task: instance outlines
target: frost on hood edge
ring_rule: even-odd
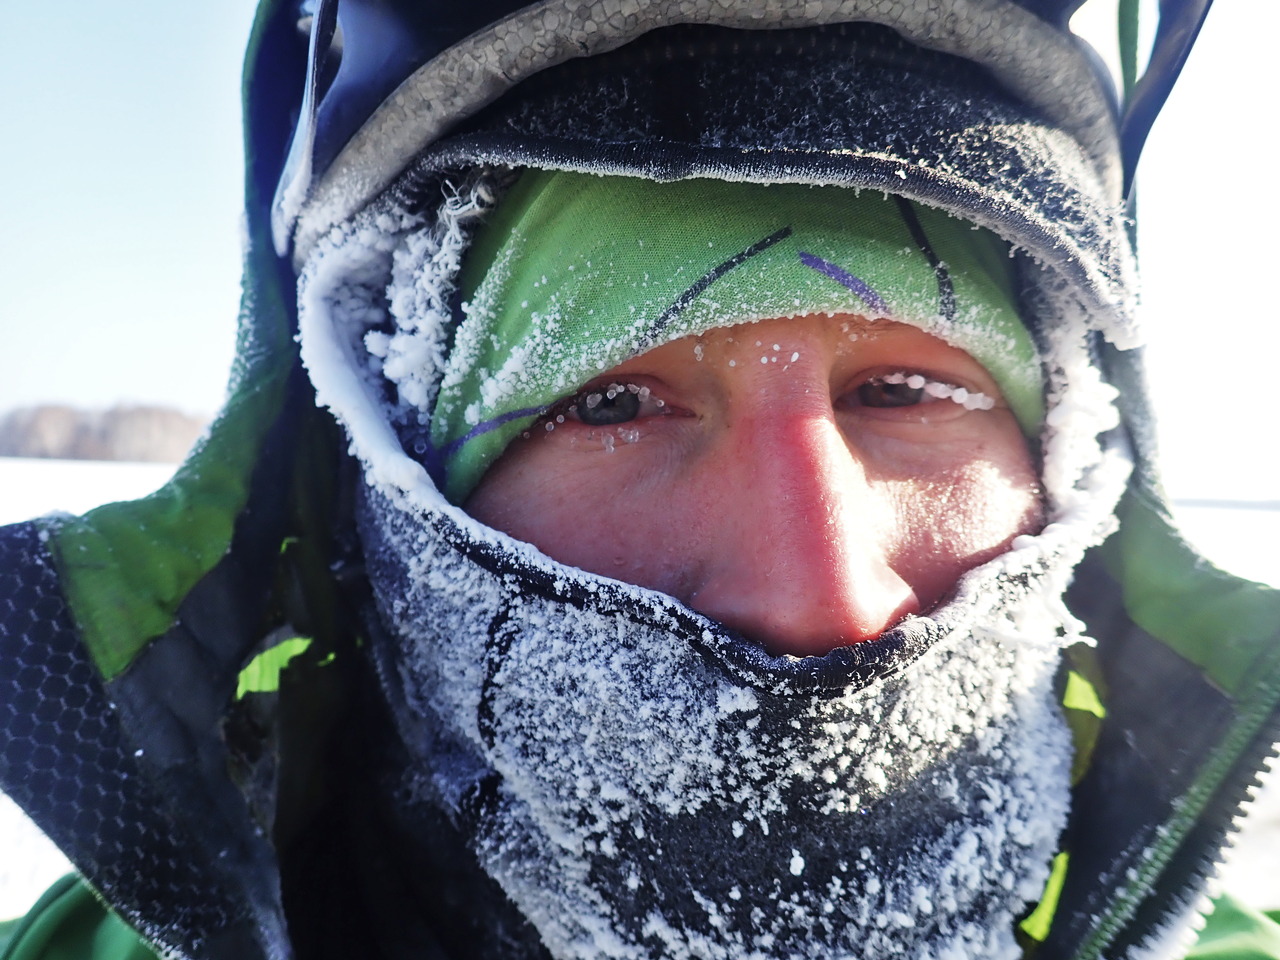
[[[387,324],[397,306],[388,302],[388,287],[393,269],[419,271],[419,282],[428,286],[416,308],[427,312],[413,321],[427,344],[443,342],[442,328],[451,322],[448,304],[471,227],[490,205],[502,176],[470,175],[461,186],[448,187],[437,225],[428,229],[423,215],[404,211],[385,201],[331,230],[308,260],[299,281],[299,335],[302,357],[316,391],[318,405],[330,409],[347,430],[351,453],[361,461],[366,481],[416,515],[443,517],[470,537],[561,578],[593,584],[617,582],[556,563],[529,545],[478,523],[443,498],[420,463],[406,452],[394,424],[409,416],[405,403],[390,400],[391,387],[384,375],[386,335],[374,330]],[[1129,452],[1111,431],[1119,424],[1114,388],[1105,382],[1093,360],[1090,338],[1098,326],[1069,285],[1044,266],[1029,299],[1042,317],[1053,318],[1041,323],[1047,385],[1042,477],[1049,519],[1041,534],[1016,538],[1012,550],[978,570],[1057,567],[1064,556],[1079,556],[1114,530],[1113,510],[1132,467]],[[620,586],[662,606],[677,603],[661,594],[628,585]],[[972,571],[960,582],[959,593],[965,594],[978,571]]]
[[[578,813],[555,802],[539,779],[547,758],[527,767],[538,743],[502,725],[522,715],[518,700],[476,727],[488,686],[477,674],[488,642],[471,614],[488,623],[495,615],[475,589],[541,578],[551,593],[513,594],[515,604],[535,602],[517,621],[574,623],[575,613],[554,597],[590,593],[608,608],[628,610],[633,630],[656,630],[668,640],[647,649],[651,660],[665,649],[684,650],[666,630],[716,654],[743,643],[667,596],[556,564],[531,547],[478,524],[442,499],[419,464],[403,451],[392,421],[412,420],[417,408],[393,401],[382,370],[388,356],[387,321],[414,328],[424,358],[438,353],[468,222],[488,203],[483,174],[448,199],[436,225],[396,210],[372,209],[329,235],[308,264],[300,283],[302,353],[321,402],[344,422],[370,487],[363,525],[383,617],[399,638],[386,653],[408,709],[400,711],[407,743],[444,743],[447,754],[479,752],[465,767],[482,771],[494,763],[513,805],[469,828],[480,861],[536,925],[544,941],[559,957],[640,957],[659,940],[670,955],[729,955],[775,941],[783,951],[808,949],[786,925],[733,927],[723,943],[679,902],[618,902],[616,881],[597,886],[617,858],[614,830],[569,842]],[[975,624],[983,625],[983,650],[1003,649],[1019,663],[1013,674],[981,673],[995,694],[1026,669],[1034,703],[996,724],[997,737],[1058,739],[1056,749],[1041,742],[1042,772],[1065,769],[1066,739],[1050,732],[1059,722],[1047,679],[1054,675],[1059,647],[1079,638],[1080,627],[1060,600],[1076,562],[1114,526],[1112,510],[1131,468],[1125,450],[1106,449],[1099,438],[1118,423],[1113,394],[1090,359],[1090,323],[1072,290],[1046,271],[1034,295],[1041,315],[1056,318],[1044,331],[1049,409],[1043,441],[1049,524],[1041,534],[1017,538],[1011,551],[962,577],[954,598],[930,616],[912,619],[942,642],[920,649],[926,661],[866,690],[871,702],[917,680]],[[1038,820],[972,826],[997,838],[1018,834],[1031,845],[991,848],[1001,867],[1019,876],[1016,895],[987,905],[988,923],[967,927],[957,915],[939,916],[929,947],[1013,956],[1012,920],[1041,883],[1065,811],[1066,782],[1020,786],[1045,802]],[[504,656],[532,658],[514,673],[499,663],[500,689],[516,691],[519,676],[549,676],[561,656],[536,653],[543,631],[518,628]],[[813,690],[737,673],[726,656],[724,679],[767,694],[798,695],[797,709],[835,709],[860,687],[812,698]],[[470,788],[433,769],[430,748],[419,764],[435,802],[463,817],[455,800]],[[571,726],[560,733],[558,757],[594,738]],[[706,889],[701,908],[714,920],[734,897]],[[884,941],[885,950],[917,949],[925,943],[902,931]],[[497,568],[475,581],[474,552],[499,558]],[[1004,790],[1021,781],[1022,765],[996,775]],[[760,860],[785,873],[786,849]],[[452,639],[441,649],[429,624],[442,625]],[[939,864],[955,854],[938,847],[923,863]],[[993,894],[968,884],[971,907]],[[992,755],[1027,752],[1011,742]],[[974,708],[959,699],[957,717]],[[548,738],[564,724],[545,723]],[[902,763],[911,752],[889,750]]]

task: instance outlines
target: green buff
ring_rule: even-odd
[[[706,179],[661,183],[641,179],[529,170],[522,175],[474,239],[461,279],[464,312],[431,414],[431,468],[451,502],[462,502],[504,448],[552,405],[596,375],[663,343],[719,327],[760,320],[814,314],[849,314],[910,323],[969,353],[990,371],[1026,434],[1036,433],[1044,412],[1038,354],[1016,311],[1009,248],[992,233],[902,198],[836,187],[745,184]]]

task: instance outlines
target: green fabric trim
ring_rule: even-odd
[[[1072,734],[1074,748],[1071,776],[1071,782],[1073,786],[1081,782],[1089,767],[1106,712],[1095,687],[1082,673],[1071,669],[1067,675],[1067,682],[1062,701],[1065,719]]]
[[[1058,905],[1065,880],[1069,863],[1069,854],[1061,851],[1053,858],[1050,874],[1040,901],[1035,910],[1021,922],[1020,929],[1025,935],[1036,942],[1043,942],[1047,937]]]
[[[0,941],[0,960],[155,960],[159,955],[141,936],[105,905],[81,879],[73,875],[60,879],[44,894],[27,915],[10,928],[8,943]]]
[[[105,505],[79,518],[58,524],[53,542],[63,576],[64,590],[87,647],[104,678],[111,679],[123,672],[146,644],[169,629],[180,603],[194,585],[211,570],[230,545],[235,519],[247,499],[249,478],[256,456],[261,424],[269,422],[277,400],[265,386],[241,395],[230,403],[204,443],[188,459],[169,484],[142,500]]]
[[[1136,904],[1152,890],[1170,863],[1181,854],[1182,845],[1246,753],[1255,750],[1280,697],[1280,591],[1228,575],[1200,558],[1177,534],[1163,505],[1151,491],[1130,489],[1119,506],[1120,532],[1105,543],[1101,552],[1111,573],[1121,585],[1127,611],[1136,624],[1199,668],[1234,701],[1234,720],[1160,830],[1142,865],[1126,874],[1111,903],[1075,956],[1096,957],[1129,921]]]
[[[240,699],[250,693],[270,693],[278,691],[280,684],[280,675],[290,662],[303,653],[311,646],[312,639],[304,637],[293,637],[275,644],[254,657],[239,673],[235,698]]]
[[[148,642],[168,631],[178,607],[192,587],[223,557],[229,548],[236,518],[248,497],[249,482],[262,439],[280,406],[288,365],[275,357],[283,345],[264,347],[250,328],[251,318],[242,319],[240,356],[248,358],[236,378],[243,386],[235,392],[210,431],[167,485],[142,500],[104,505],[79,518],[57,522],[51,539],[66,596],[90,654],[106,680],[121,674]]]
[[[1061,700],[1073,743],[1072,786],[1078,784],[1088,770],[1100,731],[1107,712],[1102,697],[1102,685],[1094,648],[1081,642],[1069,648],[1066,654],[1068,666]],[[1037,906],[1019,925],[1019,931],[1028,939],[1039,944],[1047,938],[1057,911],[1070,860],[1070,852],[1062,851],[1055,855],[1043,893]]]
[[[1197,941],[1185,960],[1277,960],[1280,956],[1280,924],[1276,920],[1276,915],[1265,914],[1246,905],[1228,895],[1218,898]]]
[[[266,216],[250,218],[250,241],[245,266],[246,286],[241,302],[235,364],[231,373],[228,402],[208,432],[166,486],[141,500],[105,505],[78,518],[55,521],[50,530],[50,546],[60,570],[65,595],[91,657],[106,680],[120,675],[148,643],[168,631],[186,594],[227,554],[236,520],[247,499],[251,477],[265,435],[280,409],[288,373],[296,355],[285,292],[282,288]],[[269,198],[258,197],[252,176],[246,178],[246,210],[269,210]],[[250,171],[253,167],[253,136],[247,135]],[[245,61],[251,65],[258,61],[252,45]],[[255,26],[252,42],[260,42],[262,30]],[[268,14],[266,4],[259,10],[259,21]]]
[[[1103,548],[1109,569],[1122,585],[1125,607],[1134,622],[1188,660],[1201,667],[1213,682],[1237,698],[1245,698],[1260,687],[1275,695],[1280,693],[1280,591],[1224,573],[1203,559],[1180,537],[1165,507],[1148,494],[1131,491],[1124,497],[1117,512],[1121,520],[1121,534],[1111,538]]]
[[[1068,673],[1066,689],[1063,698],[1063,704],[1065,708],[1087,713],[1099,719],[1105,718],[1106,710],[1101,702],[1093,685],[1081,674],[1073,670]]]
[[[1140,0],[1119,0],[1117,12],[1118,44],[1121,69],[1122,94],[1126,101],[1132,93],[1137,81],[1137,70],[1139,35]]]
[[[457,333],[431,417],[431,442],[444,460],[446,496],[460,503],[496,457],[551,404],[581,387],[585,381],[652,347],[713,328],[778,317],[844,313],[909,322],[972,354],[991,372],[1026,433],[1037,433],[1043,412],[1041,370],[1034,344],[1017,314],[1008,246],[995,235],[938,211],[872,191],[788,184],[759,185],[698,178],[664,184],[642,179],[532,170],[523,174],[475,237],[460,280],[467,316]],[[918,238],[921,232],[932,256],[943,264],[954,298],[943,302],[938,273]]]

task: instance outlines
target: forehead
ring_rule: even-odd
[[[927,367],[939,365],[974,376],[993,387],[994,381],[978,359],[915,326],[890,320],[845,314],[824,314],[762,320],[719,327],[669,342],[636,355],[584,383],[629,374],[647,372],[692,364],[718,373],[753,365],[781,363],[784,369],[804,355],[809,362],[815,352],[832,366],[833,374],[842,368],[855,369],[892,364]]]

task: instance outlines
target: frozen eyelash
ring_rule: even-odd
[[[615,382],[586,390],[555,403],[543,413],[542,426],[546,432],[554,431],[557,425],[566,423],[566,415],[580,406],[592,411],[607,399],[611,401],[626,391],[637,396],[641,402],[651,402],[655,408],[665,408],[666,404],[662,399],[652,395],[651,389],[647,386],[624,382]],[[526,431],[522,436],[527,439],[530,431]]]
[[[665,402],[659,398],[651,396],[651,391],[649,387],[630,383],[615,382],[603,387],[579,394],[572,402],[581,403],[588,409],[592,409],[605,399],[611,400],[625,391],[637,395],[641,401],[653,400],[656,407],[665,407]]]
[[[879,382],[892,385],[904,384],[911,389],[922,389],[929,395],[938,399],[949,399],[969,410],[989,410],[995,408],[995,400],[987,394],[929,379],[920,374],[910,374],[900,371],[876,378]]]

